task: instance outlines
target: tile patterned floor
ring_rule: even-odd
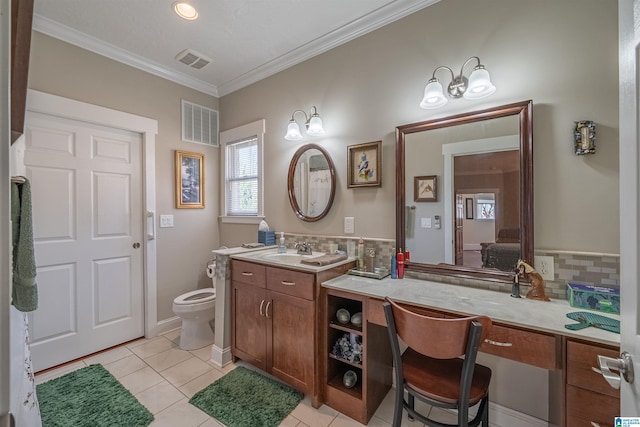
[[[210,346],[192,351],[184,351],[179,348],[180,329],[149,339],[139,340],[94,356],[36,375],[36,383],[39,384],[94,363],[101,363],[108,370],[146,407],[154,414],[155,419],[150,427],[219,427],[224,425],[187,402],[194,394],[237,366],[233,363],[220,370],[210,362],[211,353]],[[361,427],[361,424],[325,405],[315,410],[311,405],[309,399],[305,398],[282,423],[280,427]],[[393,393],[390,392],[369,423],[369,427],[390,427],[393,410]],[[441,411],[441,421],[455,422],[455,418],[449,413]],[[423,427],[423,424],[415,422],[409,423],[405,415],[402,426]]]

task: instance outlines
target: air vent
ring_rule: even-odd
[[[219,147],[218,132],[218,111],[183,100],[182,101],[182,140],[184,141],[203,144],[216,147]]]
[[[212,60],[201,54],[191,49],[185,49],[176,55],[175,59],[193,68],[200,69],[209,64]]]

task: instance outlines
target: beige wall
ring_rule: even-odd
[[[218,99],[187,88],[41,34],[34,31],[30,63],[29,88],[158,120],[158,134],[156,138],[156,178],[157,214],[173,214],[175,227],[171,228],[157,228],[157,281],[158,321],[173,317],[172,301],[176,296],[199,287],[210,286],[210,281],[205,274],[206,263],[211,257],[211,250],[219,247],[216,217],[219,210],[218,199],[218,182],[219,149],[181,141],[181,98],[218,110]],[[185,150],[205,154],[205,209],[174,209],[174,150]]]
[[[267,129],[265,144],[265,182],[266,218],[270,226],[279,231],[342,235],[344,216],[355,216],[355,236],[395,238],[395,126],[530,99],[534,102],[534,170],[535,248],[619,254],[617,5],[615,0],[486,0],[480,1],[444,0],[439,3],[351,42],[220,99],[222,131],[265,117]],[[329,151],[337,169],[338,186],[334,205],[327,217],[315,223],[304,223],[296,218],[288,202],[286,186],[288,163],[298,146],[317,141]],[[479,101],[454,100],[442,109],[428,111],[418,108],[424,86],[437,66],[446,65],[458,72],[465,59],[478,55],[490,73],[498,91],[490,97]],[[383,184],[381,188],[346,189],[347,145],[383,140]],[[292,142],[283,139],[291,113],[296,109],[308,110],[314,104],[323,118],[326,132],[325,137]],[[572,128],[575,120],[594,120],[597,124],[597,155],[580,157],[573,154]],[[222,225],[220,230],[221,242],[229,246],[255,240],[255,226]],[[446,72],[438,77],[447,81]]]

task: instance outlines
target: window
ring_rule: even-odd
[[[257,223],[263,218],[263,172],[262,161],[263,155],[264,119],[256,122],[226,131],[221,133],[220,139],[224,149],[222,159],[223,179],[222,222]]]
[[[476,219],[481,220],[495,220],[495,194],[492,193],[488,194],[476,194]]]

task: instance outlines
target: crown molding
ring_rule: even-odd
[[[317,38],[248,72],[218,86],[218,92],[220,96],[224,96],[249,85],[293,66],[327,51],[384,26],[438,2],[442,0],[396,0],[379,8],[360,18],[355,20],[340,28]]]
[[[89,35],[81,32],[37,14],[34,14],[33,21],[33,29],[39,32],[87,50],[160,77],[213,96],[218,97],[218,90],[216,86],[184,74],[169,69],[148,59],[126,50],[122,49]]]
[[[149,73],[210,95],[220,97],[226,95],[293,66],[377,29],[440,1],[440,0],[395,0],[338,29],[317,38],[293,50],[222,84],[217,86],[167,68],[143,57],[61,24],[40,15],[34,13],[33,24],[34,30]]]

